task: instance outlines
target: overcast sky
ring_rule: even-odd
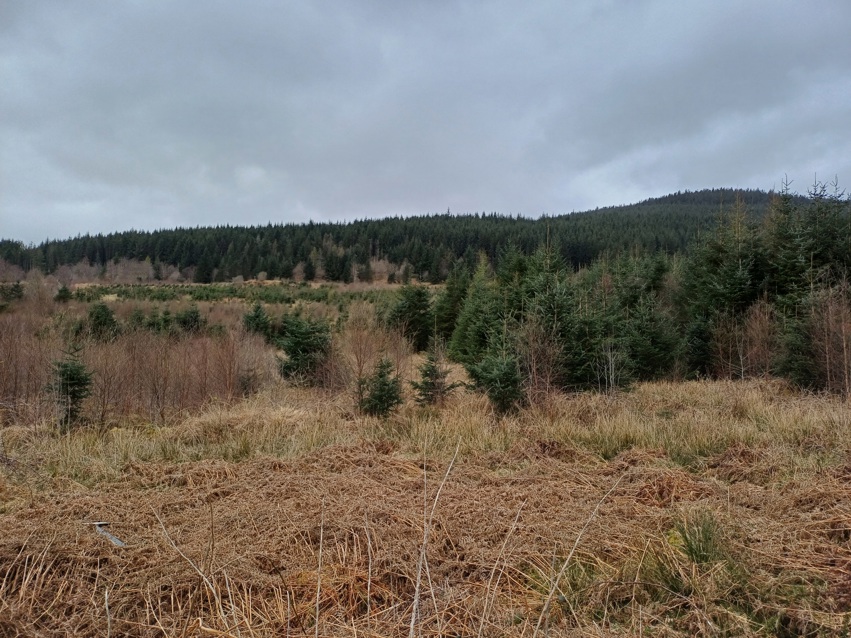
[[[851,3],[847,0],[564,0],[523,2],[432,0],[190,0],[1,0],[0,5],[0,237],[33,242],[85,233],[184,226],[350,219],[410,214],[493,212],[537,216],[632,202],[680,190],[712,187],[777,188],[786,174],[802,192],[816,177],[851,185]]]

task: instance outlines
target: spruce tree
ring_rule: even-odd
[[[458,262],[447,278],[445,287],[435,300],[434,309],[435,329],[437,333],[436,337],[447,342],[451,337],[466,297],[470,282],[470,276],[468,270],[463,262]]]
[[[251,311],[243,316],[243,324],[246,330],[249,332],[261,335],[268,339],[271,335],[271,322],[262,305],[258,302],[253,307]]]
[[[434,339],[427,353],[426,361],[419,367],[420,381],[414,381],[410,382],[416,393],[416,402],[420,405],[442,405],[454,389],[462,385],[456,382],[451,384],[448,380],[449,369],[446,364],[442,342]]]
[[[485,392],[497,413],[504,414],[514,410],[523,403],[524,399],[523,381],[517,357],[503,349],[489,351],[479,362],[465,366],[467,370],[477,387]]]
[[[366,414],[386,418],[392,410],[402,403],[401,388],[401,382],[398,376],[393,373],[393,367],[391,362],[385,358],[378,363],[372,375],[368,378],[359,380],[359,393],[361,397],[358,408]]]
[[[112,310],[103,302],[96,302],[89,308],[88,317],[88,325],[90,333],[94,339],[102,341],[108,341],[117,337],[120,332],[120,327],[116,319]]]
[[[66,303],[70,301],[73,296],[70,290],[67,286],[63,284],[59,289],[54,297],[54,301],[61,303]]]
[[[392,326],[399,327],[410,341],[416,351],[424,351],[428,346],[433,328],[433,315],[431,307],[431,300],[428,288],[421,285],[405,285],[399,291],[397,302],[390,312],[388,318],[388,323]]]
[[[278,358],[280,374],[285,378],[306,383],[313,383],[317,381],[316,375],[328,352],[331,341],[329,325],[322,322],[306,320],[293,316],[284,316],[282,320],[281,336],[276,339],[276,343],[285,352],[286,358]]]
[[[53,362],[53,378],[47,389],[55,395],[59,412],[58,425],[61,433],[66,433],[78,424],[83,402],[91,394],[92,374],[79,359],[81,348],[77,346],[73,346],[65,352],[65,357],[61,360]]]
[[[467,296],[460,311],[448,348],[449,356],[457,362],[468,364],[478,359],[487,350],[489,337],[492,332],[499,329],[503,310],[496,285],[491,278],[487,258],[481,255],[478,267],[468,288]]]

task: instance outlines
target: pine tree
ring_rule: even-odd
[[[467,296],[459,313],[455,328],[448,346],[448,351],[452,359],[461,363],[471,363],[478,359],[487,349],[489,337],[493,331],[499,329],[503,308],[499,298],[499,292],[489,273],[489,267],[486,257],[481,256],[479,265],[468,288]]]
[[[248,332],[259,334],[268,339],[271,335],[271,322],[262,305],[258,302],[253,307],[251,311],[243,316],[243,325]]]
[[[306,320],[293,316],[286,316],[282,318],[281,336],[276,340],[278,346],[285,352],[286,358],[278,358],[279,373],[285,378],[306,383],[313,383],[317,382],[316,375],[327,354],[331,341],[330,330],[327,324],[320,322]]]
[[[433,314],[431,308],[431,300],[428,288],[421,285],[405,285],[399,290],[397,302],[390,312],[388,318],[388,324],[401,328],[404,334],[411,342],[416,351],[424,351],[428,346],[433,328]]]
[[[88,318],[88,324],[90,333],[93,338],[102,341],[108,341],[117,337],[120,331],[120,327],[116,319],[112,310],[103,302],[98,302],[89,307]]]
[[[358,381],[360,387],[358,394],[362,397],[359,403],[360,410],[369,415],[386,418],[392,410],[402,403],[401,388],[401,382],[398,376],[393,373],[392,363],[387,359],[382,359],[377,365],[373,373],[370,377]]]
[[[442,405],[454,389],[463,384],[457,382],[453,383],[448,382],[449,369],[445,361],[445,357],[442,343],[438,340],[433,340],[432,344],[428,351],[426,360],[420,367],[420,381],[410,381],[411,385],[416,392],[416,402],[421,405]]]
[[[53,362],[53,378],[48,388],[55,395],[59,414],[58,424],[61,433],[66,433],[78,424],[83,401],[91,394],[92,374],[79,359],[81,347],[72,347],[65,352],[65,357],[61,360]]]
[[[466,297],[470,282],[469,272],[463,262],[459,262],[452,270],[447,279],[445,287],[435,300],[434,307],[435,328],[437,333],[436,337],[447,342],[451,337]]]
[[[73,296],[69,288],[64,284],[59,288],[53,300],[59,303],[66,303],[70,301]]]

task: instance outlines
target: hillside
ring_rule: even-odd
[[[49,274],[62,266],[85,262],[98,267],[122,260],[150,262],[150,276],[156,278],[176,269],[199,282],[226,281],[238,275],[250,279],[264,272],[269,279],[291,278],[295,273],[308,279],[319,277],[332,281],[371,280],[373,263],[389,261],[391,272],[409,264],[411,274],[435,283],[444,280],[456,260],[463,259],[472,267],[479,252],[485,252],[492,261],[505,246],[511,243],[527,255],[549,240],[567,263],[576,267],[589,264],[604,252],[617,253],[636,249],[642,252],[682,252],[701,230],[713,227],[721,211],[740,197],[751,214],[758,217],[765,212],[772,194],[757,190],[709,189],[700,191],[677,193],[632,204],[537,219],[491,214],[458,215],[446,214],[337,223],[275,224],[259,227],[224,227],[122,232],[105,235],[81,235],[71,239],[49,240],[33,247],[8,239],[0,241],[0,258],[26,271],[36,267]]]

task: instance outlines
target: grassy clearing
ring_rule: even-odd
[[[573,635],[774,635],[789,636],[844,635],[851,625],[851,469],[851,427],[847,405],[836,398],[798,394],[775,382],[643,384],[627,395],[554,397],[544,406],[498,420],[482,396],[461,392],[440,409],[418,408],[411,402],[389,420],[363,418],[353,408],[353,397],[300,388],[273,387],[235,404],[212,404],[198,414],[160,425],[132,421],[110,429],[84,429],[59,437],[50,423],[0,429],[0,634],[201,636],[354,635],[568,636]],[[116,548],[89,523],[110,520],[110,531],[128,545]]]

